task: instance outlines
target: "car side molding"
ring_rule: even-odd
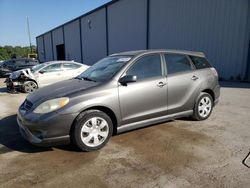
[[[144,120],[137,122],[132,123],[123,125],[117,128],[117,132],[118,134],[123,132],[127,132],[127,131],[140,128],[151,125],[155,124],[169,120],[173,120],[180,117],[191,116],[193,114],[193,110],[189,110],[187,111],[181,112],[168,115]]]

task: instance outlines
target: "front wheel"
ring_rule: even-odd
[[[36,82],[32,81],[26,81],[23,86],[23,91],[26,93],[30,93],[38,89],[38,84],[37,86]]]
[[[82,113],[78,116],[73,126],[73,128],[71,132],[71,139],[75,145],[79,148],[84,151],[92,151],[97,150],[105,146],[109,139],[112,135],[113,131],[113,126],[112,121],[109,116],[105,113],[101,111],[97,110],[90,110]]]
[[[199,121],[207,119],[211,114],[213,109],[213,100],[210,94],[203,92],[201,92],[197,99],[194,109],[193,119],[194,117],[194,119]]]

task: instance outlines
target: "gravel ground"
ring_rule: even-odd
[[[220,101],[214,110],[212,116],[206,121],[199,122],[183,119],[169,122],[114,136],[103,150],[88,153],[79,151],[71,146],[65,146],[50,148],[41,148],[32,146],[21,138],[16,121],[16,112],[18,107],[25,98],[26,94],[7,94],[3,83],[4,79],[0,79],[0,187],[76,187],[199,187],[249,187],[250,181],[250,168],[245,167],[242,162],[250,150],[250,84],[236,83],[223,83]]]

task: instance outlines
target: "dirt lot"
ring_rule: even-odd
[[[250,181],[250,169],[243,165],[242,161],[250,151],[250,84],[239,84],[225,83],[221,91],[221,98],[220,102],[209,119],[202,122],[198,122],[185,119],[170,122],[114,136],[105,148],[99,151],[88,153],[81,152],[69,146],[50,148],[41,148],[32,146],[21,138],[16,121],[16,112],[18,107],[25,98],[26,94],[7,94],[3,84],[3,79],[0,80],[0,187],[28,187],[32,186],[39,187],[133,187],[249,187]]]

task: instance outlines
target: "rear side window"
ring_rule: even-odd
[[[72,63],[63,63],[63,68],[66,70],[71,70],[80,68],[80,65]]]
[[[143,57],[133,64],[127,72],[126,74],[129,75],[133,75],[137,76],[137,79],[140,80],[160,76],[162,75],[161,66],[161,60],[160,55],[149,55]]]
[[[190,56],[191,59],[196,69],[199,69],[210,68],[211,66],[206,59],[207,58],[198,57],[194,56]]]
[[[165,58],[167,66],[167,70],[168,74],[172,74],[179,73],[187,71],[191,71],[192,69],[192,67],[189,61],[185,55],[173,54],[165,54]]]

